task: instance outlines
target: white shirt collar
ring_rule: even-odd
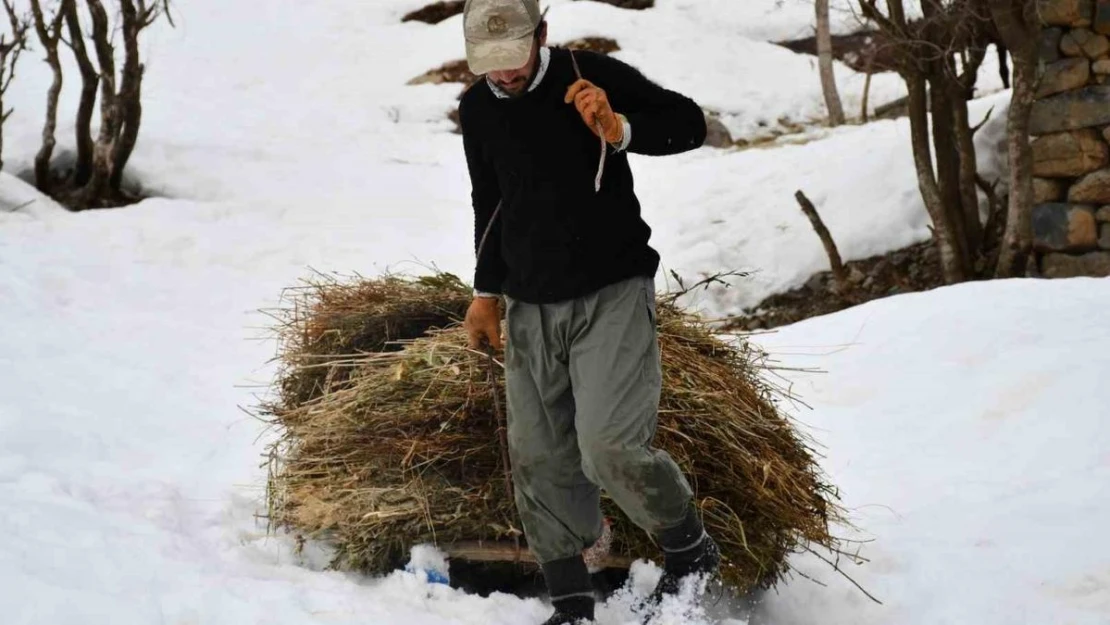
[[[550,50],[547,46],[539,49],[539,67],[535,77],[528,88],[529,93],[538,87],[545,75],[550,63]],[[487,78],[487,83],[495,96],[500,99],[507,99],[512,97]]]

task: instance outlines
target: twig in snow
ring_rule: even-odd
[[[36,199],[32,199],[22,204],[10,209],[7,209],[6,212],[13,213],[17,212],[36,202]]]
[[[803,191],[799,190],[794,194],[802,210],[809,219],[821,241],[829,258],[832,271],[839,286],[844,287],[847,282],[847,274],[833,238],[812,203],[805,195]]]
[[[869,598],[876,603],[883,606],[883,603],[872,595],[857,582],[840,568],[838,564],[819,554],[807,546],[805,550],[831,566],[835,571],[841,575],[855,586]]]

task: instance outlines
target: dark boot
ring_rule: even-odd
[[[594,617],[595,597],[590,575],[581,555],[541,564],[541,566],[555,612],[543,625],[580,625],[593,622]]]
[[[594,599],[585,597],[572,597],[551,602],[555,608],[555,613],[542,625],[583,625],[593,622],[595,604]]]
[[[647,602],[651,605],[658,605],[666,595],[676,595],[679,591],[682,580],[691,575],[704,575],[713,582],[718,576],[721,557],[719,549],[715,542],[705,531],[695,509],[691,507],[684,522],[677,527],[663,532],[657,539],[664,552],[664,573]]]

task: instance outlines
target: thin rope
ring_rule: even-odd
[[[595,179],[595,193],[599,192],[602,178],[603,176],[607,153],[604,132],[600,122],[595,119],[595,129],[600,139],[600,154],[598,170]],[[581,80],[583,77],[573,51],[568,49],[577,79]]]

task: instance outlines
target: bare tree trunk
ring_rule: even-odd
[[[934,235],[941,261],[942,269],[946,282],[950,284],[962,282],[965,278],[958,240],[951,228],[951,222],[934,172],[930,145],[926,87],[924,77],[907,73],[904,77],[909,89],[909,111],[913,152],[919,187],[928,212],[934,225]]]
[[[87,184],[92,174],[94,143],[91,131],[91,124],[95,110],[96,101],[100,78],[98,73],[90,58],[85,42],[78,11],[77,0],[63,0],[61,11],[64,12],[70,36],[70,45],[82,76],[82,89],[76,119],[76,137],[77,161],[75,166],[73,184],[79,188]]]
[[[874,57],[869,55],[867,66],[867,70],[864,88],[863,90],[861,112],[861,119],[863,123],[869,123],[869,98],[872,81]]]
[[[837,88],[834,74],[831,37],[829,18],[829,0],[816,0],[817,42],[820,75],[824,97],[829,114],[829,122],[831,126],[838,126],[845,123],[845,116]]]
[[[959,159],[959,183],[964,226],[964,232],[970,254],[969,259],[969,270],[981,269],[979,262],[983,246],[983,224],[980,211],[978,191],[978,169],[974,136],[975,131],[971,127],[967,102],[972,99],[979,70],[986,57],[986,43],[980,47],[971,49],[968,56],[964,61],[963,73],[951,83],[951,95],[956,133],[956,143]],[[980,19],[988,19],[984,16]]]
[[[36,187],[45,194],[49,193],[52,185],[50,164],[56,144],[57,117],[60,93],[63,87],[63,73],[58,50],[61,37],[62,21],[64,17],[63,7],[59,7],[48,24],[39,0],[32,0],[31,5],[36,31],[46,53],[46,59],[52,71],[53,79],[47,94],[47,107],[40,149],[35,158],[35,175]],[[64,0],[71,3],[74,0]]]
[[[1008,61],[1008,49],[1002,44],[996,44],[997,53],[999,62],[999,71],[1002,82],[1005,89],[1011,89],[1011,84],[1010,71]]]
[[[932,77],[929,93],[932,104],[932,116],[933,144],[935,151],[937,182],[944,207],[946,230],[951,233],[957,251],[962,274],[965,280],[970,274],[970,254],[965,227],[962,206],[960,182],[960,158],[956,143],[956,127],[953,103],[947,92],[947,86],[943,74]]]
[[[879,0],[859,0],[863,14],[876,23],[909,90],[911,132],[915,162],[921,194],[930,215],[946,281],[952,283],[971,278],[983,269],[983,230],[977,185],[978,179],[974,133],[970,123],[967,103],[973,94],[978,72],[985,58],[987,45],[997,38],[985,11],[985,0],[923,0],[920,4],[922,19],[907,21],[902,0],[885,0],[889,17],[878,8]],[[957,72],[957,60],[963,71]]]
[[[142,105],[137,96],[131,100],[125,100],[122,112],[122,131],[116,146],[112,176],[108,186],[115,192],[121,192],[123,173],[137,143],[142,116]]]
[[[970,127],[967,101],[961,98],[956,98],[952,101],[959,167],[958,181],[962,210],[963,230],[969,252],[969,269],[973,269],[983,242],[983,232],[977,185],[978,171],[973,132]]]
[[[140,53],[138,43],[139,34],[146,25],[142,20],[146,17],[140,15],[132,0],[121,0],[125,49],[125,58],[119,96],[121,131],[117,142],[114,147],[112,175],[109,184],[113,192],[119,193],[121,189],[123,172],[136,144],[142,117],[141,88],[144,69],[140,61]]]
[[[113,157],[118,133],[120,113],[116,88],[115,60],[108,17],[101,0],[86,0],[88,5],[93,25],[93,42],[100,68],[101,124],[99,134],[93,148],[92,170],[90,178],[78,195],[78,201],[83,208],[91,207],[103,194],[113,173]]]
[[[1031,214],[1033,205],[1032,172],[1032,155],[1029,141],[1030,115],[1035,96],[1037,77],[1037,46],[1040,36],[1040,24],[1035,3],[1031,0],[990,0],[990,10],[1002,38],[1010,52],[1013,62],[1013,90],[1007,123],[1010,181],[1010,194],[1005,228],[995,276],[999,278],[1023,277],[1032,249]]]
[[[952,86],[956,78],[953,46],[937,45],[951,35],[943,21],[943,8],[938,0],[925,0],[921,6],[924,19],[922,34],[925,41],[939,50],[923,48],[919,52],[929,90],[932,118],[933,143],[935,151],[937,182],[944,207],[945,228],[953,237],[963,280],[970,274],[970,253],[965,230],[961,199],[959,151],[956,146],[956,125],[953,107]]]

